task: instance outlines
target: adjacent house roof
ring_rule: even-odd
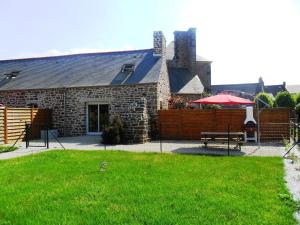
[[[243,84],[232,84],[216,85],[212,85],[211,87],[211,91],[213,94],[217,94],[222,92],[223,91],[236,91],[245,92],[254,95],[258,92],[259,92],[259,84],[257,83],[245,83]]]
[[[0,61],[0,90],[35,89],[70,87],[100,86],[111,85],[128,84],[149,83],[158,82],[162,62],[161,57],[153,56],[153,49],[147,49],[143,50],[139,50],[116,52],[81,54],[49,57],[25,59],[8,60]],[[124,64],[134,64],[134,72],[122,71]],[[18,72],[15,78],[7,77],[7,75],[15,71]]]
[[[193,76],[188,69],[182,68],[168,68],[169,77],[170,83],[170,88],[172,93],[181,93],[198,94],[203,92],[204,88],[198,76]]]
[[[264,90],[266,93],[270,93],[275,97],[278,92],[285,90],[285,87],[282,85],[266,85],[265,87],[264,85]]]
[[[285,90],[284,85],[266,85],[258,83],[243,83],[241,84],[234,84],[216,85],[212,85],[211,90],[213,94],[217,94],[222,92],[225,91],[235,91],[244,92],[253,95],[255,95],[260,92],[264,91],[264,92],[272,94],[274,97],[279,92]]]
[[[293,93],[300,93],[300,84],[296,85],[286,85],[286,88],[288,92]]]

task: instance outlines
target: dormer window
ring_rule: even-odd
[[[6,79],[15,79],[17,77],[20,72],[21,71],[12,71],[11,73],[5,74],[3,75],[6,76]]]
[[[121,73],[122,72],[129,73],[134,72],[135,67],[134,64],[124,64],[122,67]]]

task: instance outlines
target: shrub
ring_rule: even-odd
[[[0,144],[0,153],[2,153],[17,150],[15,149],[19,149],[15,146],[1,146]]]
[[[222,106],[214,104],[202,104],[202,106],[200,106],[204,109],[221,109],[222,107]]]
[[[188,106],[188,102],[183,97],[177,96],[176,97],[172,97],[169,101],[169,108],[174,109],[183,109],[187,107]]]
[[[295,111],[299,116],[300,114],[300,103],[298,103],[295,107]]]
[[[119,144],[120,142],[120,136],[118,127],[116,126],[110,125],[112,126],[109,126],[104,128],[102,136],[103,140],[103,144]]]
[[[295,99],[295,104],[298,105],[296,104],[300,104],[300,93],[297,93],[295,96],[294,101]]]
[[[196,106],[193,104],[193,100],[191,100],[187,97],[183,96],[178,95],[180,96],[173,96],[169,99],[168,104],[169,102],[169,109],[192,109]],[[212,94],[206,93],[208,92],[204,92],[200,95],[198,95],[199,100],[201,98],[202,98],[210,96]]]
[[[295,103],[294,100],[289,92],[285,91],[280,91],[282,92],[278,92],[275,98],[275,102],[274,102],[276,107],[286,107],[293,108],[295,107]]]
[[[268,107],[263,103],[264,102],[268,104],[271,107],[273,107],[274,103],[273,97],[269,94],[264,92],[261,92],[257,94],[254,99],[257,105],[257,101],[258,103],[259,108],[263,108]],[[261,101],[257,100],[260,99]],[[262,100],[263,102],[261,102]]]
[[[112,124],[118,128],[120,137],[120,141],[121,143],[125,143],[128,141],[125,138],[124,125],[120,117],[118,116],[116,116],[113,121]]]
[[[103,129],[102,140],[103,138],[102,143],[105,144],[111,144],[115,145],[116,144],[124,143],[126,142],[124,132],[124,126],[120,118],[121,117],[115,117],[112,122],[112,123],[107,126]]]

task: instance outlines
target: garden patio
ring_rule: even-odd
[[[201,155],[227,155],[227,143],[215,145],[213,147],[207,148],[199,141],[191,140],[171,140],[153,141],[141,144],[134,144],[104,145],[100,143],[100,138],[97,136],[79,136],[77,137],[66,137],[58,138],[59,142],[53,139],[49,140],[49,148],[52,149],[63,149],[61,148],[76,150],[117,150],[135,152],[171,153]],[[234,146],[231,146],[230,153],[231,156],[283,156],[285,148],[281,142],[274,142],[272,143],[262,143],[260,147],[255,143],[246,143],[241,149],[241,151],[233,149]],[[36,146],[40,146],[44,144],[42,140],[37,140],[30,142],[30,147],[26,149],[26,142],[17,143],[18,150],[0,154],[0,159],[6,159],[42,152],[48,149],[45,147],[34,147]]]

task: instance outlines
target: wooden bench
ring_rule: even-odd
[[[228,145],[228,151],[229,149],[229,144],[231,143],[235,143],[237,148],[240,150],[241,150],[241,146],[243,145],[243,139],[244,133],[242,132],[201,132],[201,139],[205,138],[203,142],[205,146],[206,149],[209,142],[210,143],[227,143]]]

